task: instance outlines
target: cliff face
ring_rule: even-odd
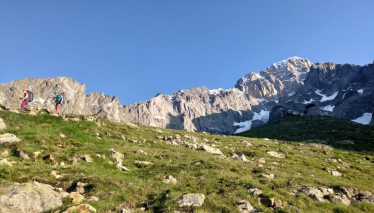
[[[310,68],[310,72],[304,82],[304,86],[299,88],[292,96],[281,98],[279,104],[289,109],[302,113],[307,105],[313,105],[321,110],[323,114],[358,121],[361,123],[366,124],[370,123],[372,116],[372,110],[374,106],[374,65],[370,64],[363,66],[359,66],[347,64],[342,65],[333,63],[324,63],[321,62],[313,64]]]
[[[146,102],[133,104],[125,107],[126,112],[130,121],[167,128],[180,129],[185,129],[191,131],[203,131],[220,134],[231,134],[244,131],[264,124],[268,121],[270,109],[276,105],[280,98],[295,91],[304,84],[303,83],[309,71],[311,64],[308,59],[304,59],[296,57],[293,57],[274,64],[263,71],[259,73],[252,72],[237,81],[236,86],[228,90],[220,89],[210,90],[204,87],[194,88],[186,90],[181,90],[171,95],[159,94],[154,98]]]
[[[53,78],[55,79],[50,78],[34,79],[26,78],[8,83],[0,84],[0,104],[1,104],[9,108],[19,109],[21,102],[20,97],[23,97],[22,89],[26,88],[34,93],[34,101],[28,105],[36,108],[47,109],[53,111],[55,106],[55,102],[52,98],[55,97],[54,91],[58,91],[63,94],[67,102],[62,106],[61,111],[64,114],[69,113],[93,115],[94,114],[99,114],[113,121],[124,122],[125,118],[123,107],[116,97],[104,96],[103,94],[93,93],[85,95],[85,84],[80,84],[72,79],[64,77]]]
[[[183,129],[191,131],[204,131],[219,134],[230,134],[242,132],[267,123],[270,117],[272,121],[291,114],[321,114],[344,118],[365,124],[374,123],[372,116],[372,111],[374,107],[374,64],[359,66],[347,64],[324,63],[320,62],[313,64],[307,59],[293,57],[274,64],[259,73],[252,72],[238,80],[234,87],[226,90],[222,89],[210,90],[204,87],[181,90],[170,95],[160,93],[150,100],[125,106],[120,103],[117,97],[106,96],[95,92],[85,96],[85,85],[77,82],[70,78],[61,77],[57,78],[31,79],[27,78],[0,85],[0,103],[10,108],[19,108],[22,94],[21,90],[26,87],[35,93],[33,107],[54,109],[53,99],[55,90],[63,92],[67,101],[62,109],[62,113],[91,114],[99,114],[113,121],[124,122],[136,122],[153,126],[175,129]]]

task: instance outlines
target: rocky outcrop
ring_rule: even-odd
[[[220,134],[228,134],[239,133],[291,115],[328,115],[348,119],[365,124],[374,123],[372,117],[374,105],[374,65],[370,64],[363,66],[319,62],[313,64],[307,59],[292,57],[274,64],[259,73],[252,72],[238,80],[234,87],[226,90],[222,89],[210,90],[204,86],[179,91],[170,95],[160,93],[150,100],[125,106],[121,105],[117,97],[111,97],[96,92],[85,95],[85,85],[74,81],[70,78],[55,78],[33,79],[27,78],[0,85],[0,104],[12,109],[19,108],[21,91],[25,87],[34,92],[34,102],[29,104],[29,107],[40,108],[46,108],[50,111],[54,110],[53,92],[57,90],[63,92],[67,102],[62,108],[63,114],[70,113],[92,115],[100,115],[113,121],[139,123],[146,125],[172,129],[179,129]]]
[[[373,125],[374,127],[374,109],[373,107],[372,114],[372,121],[371,119],[370,125]]]
[[[18,183],[8,186],[4,186],[0,187],[0,207],[0,213],[16,212],[23,213],[34,213],[45,212],[52,209],[62,205],[62,195],[54,191],[52,186],[45,184],[34,182],[32,183],[26,183],[18,184]]]
[[[7,128],[5,123],[1,117],[0,119],[0,130],[5,129]]]
[[[99,94],[96,92],[85,95],[85,84],[80,84],[72,79],[64,77],[58,77],[56,78],[44,78],[38,79],[24,78],[20,80],[9,82],[11,83],[0,84],[0,104],[10,109],[19,109],[21,102],[20,97],[23,97],[22,89],[26,88],[34,93],[34,101],[28,104],[28,108],[42,109],[46,109],[51,112],[55,112],[55,102],[54,98],[55,96],[54,92],[58,91],[63,94],[66,101],[61,108],[60,111],[64,114],[70,113],[90,115],[97,114],[109,119],[113,121],[124,122],[127,120],[123,110],[124,106],[120,103],[117,97],[105,96],[103,93]]]
[[[205,195],[203,194],[197,193],[193,193],[195,194],[186,194],[181,196],[178,200],[179,207],[190,206],[194,206],[198,207],[203,205],[205,199]]]
[[[0,144],[9,143],[16,143],[22,140],[16,137],[18,136],[16,136],[10,133],[6,133],[4,134],[0,134]]]
[[[336,117],[349,119],[356,122],[364,124],[369,124],[372,118],[372,112],[374,105],[374,64],[368,64],[364,66],[360,66],[349,64],[340,64],[319,62],[311,65],[309,73],[304,82],[304,86],[298,88],[295,93],[290,96],[281,98],[278,104],[291,111],[296,111],[300,113],[305,112],[310,115],[328,115]]]

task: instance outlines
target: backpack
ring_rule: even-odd
[[[62,104],[65,104],[65,99],[63,94],[60,94],[58,95],[57,100],[59,102],[62,100]],[[63,100],[62,100],[63,99]]]
[[[33,102],[34,98],[33,100],[33,92],[32,92],[28,90],[27,93],[28,91],[28,95],[29,97],[28,98],[29,102]]]

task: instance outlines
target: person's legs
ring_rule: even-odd
[[[21,107],[21,109],[26,109],[27,102],[25,101],[23,101]]]
[[[56,113],[59,114],[60,114],[59,109],[61,105],[61,103],[60,103],[56,105]]]

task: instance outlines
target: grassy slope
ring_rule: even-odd
[[[291,116],[245,132],[238,134],[238,136],[253,137],[258,137],[276,139],[295,141],[316,140],[324,140],[329,144],[337,148],[346,149],[364,150],[374,152],[374,126],[362,125],[351,121],[347,119],[337,118],[326,116]],[[355,145],[347,144],[341,144],[338,142],[343,140],[351,140],[355,142]]]
[[[145,207],[147,212],[171,212],[175,210],[187,210],[197,212],[237,212],[237,199],[247,199],[257,209],[264,212],[273,212],[272,208],[267,208],[259,204],[257,198],[249,195],[244,186],[254,186],[260,188],[268,197],[274,197],[299,208],[303,212],[374,212],[374,206],[370,204],[360,203],[347,207],[330,203],[316,203],[313,199],[303,195],[293,196],[288,193],[300,185],[314,185],[331,187],[339,185],[374,191],[372,178],[374,174],[371,164],[366,162],[360,163],[355,162],[366,156],[374,157],[373,153],[368,153],[340,150],[330,151],[328,155],[322,155],[323,150],[307,146],[299,147],[297,143],[291,142],[283,145],[280,139],[277,143],[260,139],[231,136],[208,135],[175,130],[162,129],[163,134],[157,133],[154,127],[142,126],[135,128],[122,124],[104,120],[105,126],[98,127],[95,123],[82,121],[78,122],[64,121],[60,118],[47,115],[32,116],[4,111],[0,111],[0,116],[10,128],[1,130],[0,134],[9,132],[23,138],[23,142],[13,146],[0,146],[0,152],[7,150],[13,151],[8,161],[14,160],[19,163],[11,168],[0,167],[0,185],[16,182],[25,182],[33,180],[69,189],[73,183],[80,182],[90,183],[90,189],[86,194],[98,196],[101,201],[90,203],[100,212],[110,212],[123,205],[135,208]],[[242,162],[231,159],[221,160],[206,152],[193,150],[180,146],[173,146],[157,139],[157,135],[170,136],[175,134],[195,136],[208,139],[210,144],[215,144],[226,154],[245,154],[249,159],[266,158],[265,167],[259,167],[257,162]],[[176,201],[179,196],[188,192],[204,193],[206,197],[203,207],[190,209],[178,209]],[[353,165],[348,169],[338,169],[345,177],[333,177],[324,170],[325,167],[335,168],[341,164],[323,161],[324,157],[337,157]],[[132,171],[128,172],[118,171],[114,165],[109,164],[108,151],[111,147],[125,155],[125,160],[123,164]],[[44,150],[43,154],[34,160],[23,162],[14,154],[16,150],[23,150],[32,157],[34,151]],[[73,154],[90,154],[95,162],[90,164],[79,159],[78,165],[72,165],[69,159]],[[283,149],[288,151],[287,159],[277,159],[266,154],[267,150],[277,151]],[[66,164],[65,168],[59,166],[55,168],[48,162],[41,158],[51,153],[60,164],[61,160]],[[162,182],[163,175],[171,175],[178,180],[178,185],[167,185]],[[120,138],[119,131],[129,139],[147,139],[146,143],[131,143]],[[134,160],[145,160],[154,162],[153,166],[139,166],[133,163]],[[259,177],[260,173],[274,173],[276,177],[272,180]],[[57,180],[50,175],[51,170],[58,170],[63,177]],[[255,143],[255,147],[248,147],[236,142],[245,140]],[[72,205],[69,200],[66,200],[60,210]],[[95,154],[106,154],[106,159],[95,158]],[[134,152],[140,149],[149,155],[139,155]],[[99,132],[102,140],[95,138],[95,132]],[[293,212],[292,208],[285,208],[282,212]],[[61,139],[60,133],[66,134],[69,138]],[[56,147],[57,143],[64,143],[64,148]],[[306,154],[299,151],[299,149],[306,150]],[[107,131],[112,136],[106,136]],[[279,165],[271,163],[276,161]],[[259,145],[269,145],[264,147]]]

